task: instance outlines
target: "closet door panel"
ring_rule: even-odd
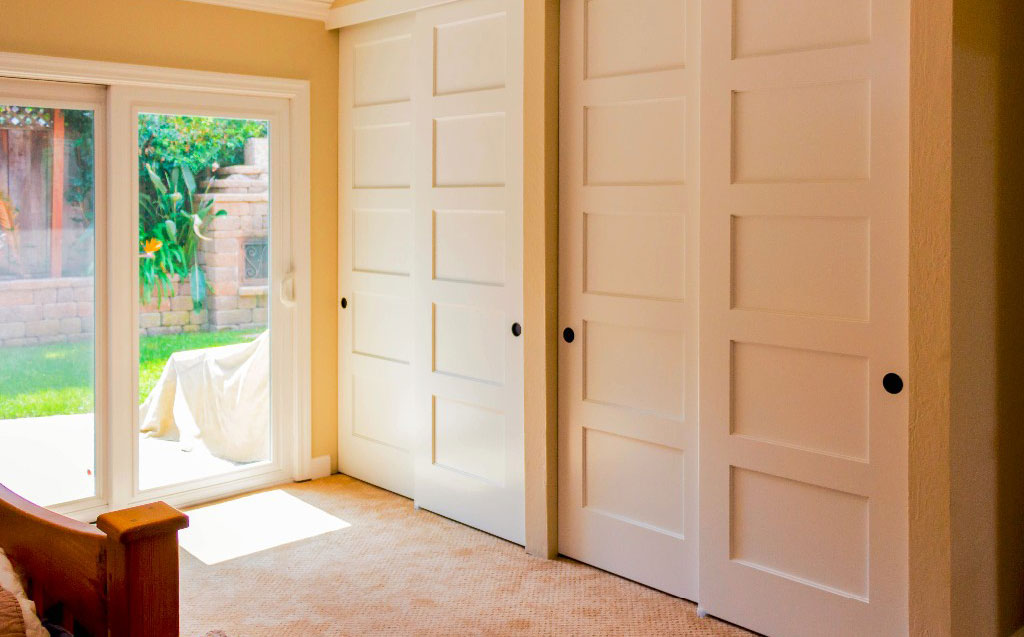
[[[699,228],[697,222],[698,132],[699,3],[683,0],[646,0],[634,4],[609,0],[573,0],[562,3],[560,142],[560,315],[563,328],[574,330],[574,341],[560,343],[559,440],[559,545],[561,553],[676,595],[697,598],[697,374],[697,267]]]
[[[413,313],[414,130],[412,99],[412,74],[413,16],[404,16],[343,30],[340,37],[340,294],[347,306],[339,309],[339,471],[411,498],[413,492],[413,365],[415,359]]]
[[[704,1],[702,58],[701,339],[701,505],[700,604],[706,612],[769,635],[895,635],[907,632],[907,395],[887,393],[882,381],[887,372],[905,375],[907,369],[908,71],[909,2],[818,2],[798,0]]]
[[[524,542],[523,369],[522,338],[513,334],[512,325],[522,320],[522,56],[522,3],[514,0],[468,0],[418,12],[415,37],[416,179],[414,297],[416,414],[415,489],[416,505],[518,543]]]

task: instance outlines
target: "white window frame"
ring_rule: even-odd
[[[97,210],[104,208],[108,220],[106,236],[110,264],[133,263],[133,268],[108,267],[105,280],[97,282],[97,432],[97,497],[53,507],[59,512],[87,520],[106,510],[161,498],[180,507],[271,484],[314,478],[311,453],[311,372],[310,153],[310,90],[308,81],[207,72],[0,52],[0,77],[92,84],[108,87],[106,138],[97,137],[97,165],[105,147],[107,170],[105,203],[97,184]],[[137,219],[135,166],[137,118],[128,125],[131,100],[144,101],[154,97],[181,112],[243,116],[247,109],[265,120],[270,114],[286,122],[271,141],[272,152],[284,157],[287,174],[271,175],[273,193],[286,198],[274,208],[281,226],[272,228],[278,289],[269,292],[280,297],[288,309],[273,315],[275,339],[288,343],[274,363],[286,371],[275,375],[277,383],[291,382],[292,404],[274,406],[276,429],[284,435],[274,443],[284,452],[271,471],[256,469],[164,489],[137,491],[136,452],[133,435],[124,435],[124,427],[137,431],[137,401],[125,401],[123,387],[130,386],[134,399],[138,339],[116,337],[137,326],[137,242],[130,219]],[[102,352],[101,324],[111,330]],[[115,428],[122,432],[115,450]],[[253,102],[265,105],[253,110]]]

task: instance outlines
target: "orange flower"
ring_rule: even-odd
[[[15,225],[14,220],[14,212],[10,206],[0,197],[0,229],[9,231],[13,230]]]
[[[146,253],[150,254],[154,253],[162,248],[162,243],[160,240],[153,238],[149,238],[145,243],[143,247]]]

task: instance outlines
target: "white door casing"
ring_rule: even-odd
[[[881,383],[887,372],[905,375],[908,367],[908,1],[708,0],[703,1],[701,108],[702,134],[701,259],[700,604],[706,612],[770,635],[895,635],[907,632],[907,394],[889,395]]]
[[[414,14],[342,30],[340,37],[340,156],[339,287],[345,307],[339,307],[339,471],[409,497],[413,497],[413,389],[413,214],[414,210],[412,68]]]
[[[525,541],[523,339],[513,334],[512,325],[522,321],[523,79],[523,5],[518,0],[467,0],[417,12],[414,42],[415,163],[414,278],[415,469],[415,500],[419,506],[520,544]]]
[[[575,340],[559,344],[559,549],[564,554],[681,597],[697,599],[697,318],[699,231],[699,0],[567,0],[561,4],[560,144],[560,326],[575,331]]]

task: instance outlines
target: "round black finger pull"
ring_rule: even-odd
[[[343,309],[347,308],[348,303],[347,298],[343,297],[340,302],[341,308],[343,308]]]
[[[513,323],[511,329],[512,333],[515,337],[519,337],[522,333],[522,326],[518,323]]]
[[[566,343],[572,343],[575,339],[575,334],[573,329],[567,326],[563,331],[562,336]]]
[[[885,390],[891,394],[900,394],[904,387],[904,383],[901,377],[895,373],[888,373],[883,378],[882,383]]]

